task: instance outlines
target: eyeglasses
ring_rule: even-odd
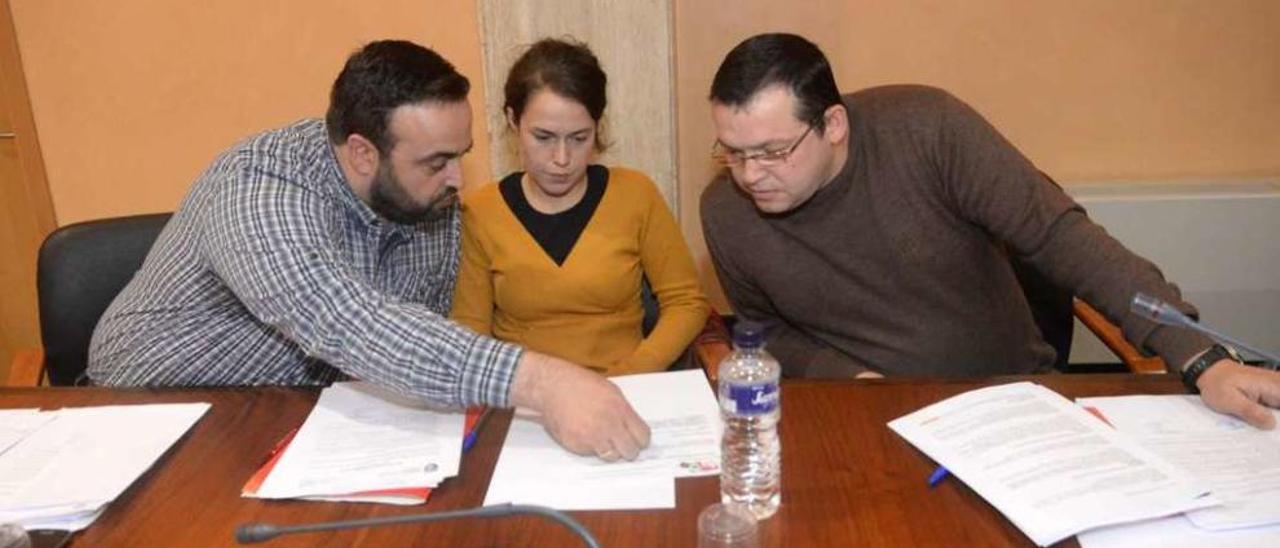
[[[755,160],[760,166],[774,166],[785,162],[814,129],[815,125],[810,123],[804,133],[792,144],[788,147],[772,150],[765,150],[749,153],[743,151],[730,149],[718,141],[712,146],[712,158],[723,166],[734,167],[740,167],[750,160]]]

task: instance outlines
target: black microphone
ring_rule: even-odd
[[[327,531],[412,523],[420,523],[460,518],[492,518],[523,514],[534,514],[549,518],[560,523],[580,537],[588,548],[600,548],[599,544],[587,529],[567,514],[549,507],[530,505],[501,504],[492,506],[486,506],[465,510],[355,520],[337,521],[303,525],[279,526],[263,523],[253,523],[242,525],[237,528],[235,535],[237,541],[242,544],[258,543],[286,534]]]
[[[1130,307],[1131,311],[1143,317],[1160,324],[1187,328],[1201,333],[1221,344],[1226,344],[1249,353],[1263,359],[1268,369],[1275,369],[1280,363],[1280,357],[1258,349],[1201,324],[1170,305],[1154,297],[1139,292],[1134,296]]]

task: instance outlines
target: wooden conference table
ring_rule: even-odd
[[[980,497],[952,477],[932,490],[925,483],[935,464],[884,425],[892,419],[949,396],[978,387],[1021,379],[1002,378],[977,381],[787,381],[782,387],[783,505],[776,516],[761,524],[762,546],[1026,546],[1032,543]],[[293,501],[263,501],[240,498],[240,488],[278,440],[305,419],[319,391],[288,389],[119,390],[92,388],[45,388],[41,389],[0,389],[0,408],[81,406],[115,404],[206,401],[214,406],[156,465],[120,496],[92,526],[73,537],[72,546],[232,546],[235,527],[246,522],[267,522],[279,525],[460,509],[480,506],[510,420],[509,412],[488,420],[474,449],[464,456],[460,475],[445,482],[423,507]],[[284,536],[268,542],[264,546],[578,546],[578,541],[563,527],[536,516],[486,520],[474,519],[351,531]],[[695,546],[697,515],[704,507],[718,500],[717,477],[678,479],[675,510],[572,512],[606,546]],[[1091,375],[1052,375],[1033,378],[1068,397],[1181,392],[1181,386],[1173,376]]]

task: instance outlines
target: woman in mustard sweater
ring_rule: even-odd
[[[606,77],[593,53],[583,44],[547,39],[534,44],[513,66],[505,84],[505,113],[510,129],[517,134],[523,169],[465,195],[463,201],[463,256],[453,306],[452,318],[474,330],[613,375],[664,370],[678,358],[704,325],[708,309],[689,250],[675,221],[652,181],[636,170],[590,164],[600,146],[599,123],[606,105]],[[646,338],[642,333],[641,276],[647,277],[660,306],[658,323]]]

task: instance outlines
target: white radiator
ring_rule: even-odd
[[[1280,351],[1280,181],[1272,180],[1220,182],[1079,184],[1065,187],[1067,192],[1086,208],[1091,217],[1131,250],[1155,262],[1169,279],[1180,287],[1185,298],[1197,306],[1203,323],[1264,350]],[[1106,363],[1118,360],[1077,321],[1070,359],[1071,363]]]

